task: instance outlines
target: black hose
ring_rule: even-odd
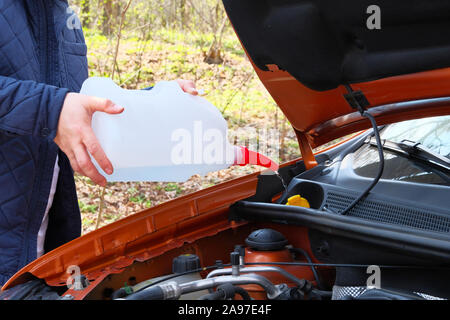
[[[305,266],[328,267],[338,267],[359,268],[366,268],[372,265],[367,264],[353,264],[331,263],[317,263],[295,262],[246,262],[245,265],[280,265],[301,266]],[[419,266],[397,265],[379,265],[380,268],[393,269],[420,269],[418,270],[424,269],[449,270],[450,266]]]
[[[164,293],[161,287],[160,286],[156,286],[154,287],[148,288],[148,289],[136,292],[131,294],[126,297],[127,300],[164,300]]]
[[[244,300],[251,300],[251,298],[248,292],[244,289],[242,287],[236,286],[230,283],[226,283],[221,285],[217,287],[216,291],[213,292],[205,295],[199,298],[199,300],[217,300],[234,299],[235,295],[235,294],[239,294],[242,298]]]
[[[305,257],[308,262],[308,263],[312,264],[312,261],[308,253],[304,250],[300,248],[290,248],[290,250],[294,252],[299,253]],[[317,287],[321,289],[323,289],[323,287],[316,269],[314,265],[310,265],[312,271],[317,284]]]
[[[330,298],[332,297],[332,291],[327,291],[315,289],[314,288],[311,292],[316,295],[321,296],[319,297]]]
[[[111,299],[115,300],[113,299],[123,298],[127,296],[128,296],[128,292],[123,287],[117,290],[112,293],[111,298]]]
[[[379,166],[378,170],[377,175],[372,181],[365,191],[358,196],[348,207],[339,213],[340,215],[344,215],[348,213],[357,204],[364,198],[367,196],[372,189],[378,182],[383,174],[384,168],[384,158],[383,149],[379,132],[376,122],[374,118],[371,114],[365,111],[361,115],[369,119],[372,125],[377,144],[377,146],[379,157]]]
[[[215,292],[209,293],[199,298],[198,300],[221,300],[223,299],[223,295],[222,292],[217,291],[213,291]]]
[[[249,294],[246,290],[241,287],[237,286],[235,286],[235,290],[236,294],[239,294],[242,298],[244,300],[251,300],[251,298]]]

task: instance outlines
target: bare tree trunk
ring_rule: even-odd
[[[214,36],[213,42],[208,52],[205,56],[204,60],[206,63],[213,64],[220,64],[224,61],[221,55],[222,39],[224,29],[227,22],[227,16],[225,16],[218,31]]]
[[[103,4],[102,27],[102,33],[105,35],[110,36],[112,33],[112,29],[113,9],[113,0],[103,0]]]
[[[90,1],[88,0],[82,0],[81,3],[81,17],[82,25],[85,27],[91,27],[90,10]]]
[[[283,115],[282,117],[282,122],[280,140],[280,158],[281,162],[285,162],[287,160],[287,156],[285,148],[285,141],[287,133],[286,120],[286,119]]]
[[[120,43],[122,31],[122,29],[125,19],[126,13],[128,10],[133,0],[128,0],[127,4],[126,5],[121,14],[120,19],[119,27],[117,35],[117,39],[115,49],[113,63],[111,78],[113,81],[114,77],[116,68],[116,65],[118,69],[117,61]]]

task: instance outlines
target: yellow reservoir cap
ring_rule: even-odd
[[[286,205],[290,205],[303,207],[310,208],[310,205],[307,199],[304,198],[299,195],[295,195],[291,197],[289,197],[287,202]]]

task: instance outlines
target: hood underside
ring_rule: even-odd
[[[433,98],[450,96],[450,13],[450,2],[439,0],[419,0],[377,1],[351,0],[342,1],[328,0],[267,0],[263,1],[241,0],[224,0],[224,5],[231,22],[259,77],[298,133],[304,134],[313,147],[369,126],[369,122],[361,118],[344,97],[348,90],[343,85],[350,85],[353,91],[361,91],[369,103],[367,108],[378,108],[373,110],[379,124],[395,122],[415,118],[450,114],[450,105],[446,99],[433,100]]]

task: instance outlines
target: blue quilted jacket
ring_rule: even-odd
[[[53,141],[56,133],[60,111],[67,92],[78,92],[82,83],[88,76],[87,70],[86,47],[81,29],[73,21],[73,13],[68,7],[67,1],[59,0],[0,0],[0,284],[4,284],[15,272],[36,258],[37,234],[43,218],[48,199],[56,156],[59,154],[60,172],[53,204],[49,213],[49,222],[45,243],[46,252],[63,244],[79,236],[81,231],[81,223],[72,169],[68,160]]]

